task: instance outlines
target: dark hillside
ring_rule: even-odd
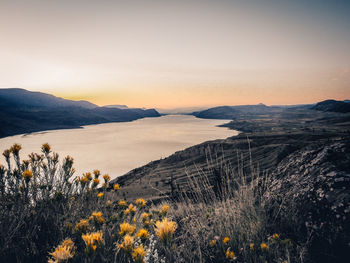
[[[77,128],[84,125],[96,124],[112,122],[118,122],[131,121],[146,117],[156,117],[160,116],[156,110],[152,109],[145,110],[141,109],[121,109],[115,108],[99,107],[89,102],[83,101],[73,101],[60,98],[47,94],[36,92],[31,92],[20,89],[0,89],[0,138],[17,134],[41,131],[45,130],[71,128]]]
[[[326,100],[316,104],[316,105],[311,108],[319,111],[332,112],[346,113],[350,112],[350,103],[346,101],[327,100]]]

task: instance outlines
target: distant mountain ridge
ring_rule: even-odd
[[[233,120],[239,118],[244,119],[252,117],[262,117],[266,114],[276,114],[276,115],[290,111],[303,110],[314,110],[328,112],[334,112],[345,113],[350,112],[350,100],[339,101],[333,100],[327,100],[313,104],[290,105],[286,106],[282,105],[274,106],[267,106],[261,103],[256,105],[225,106],[221,106],[215,107],[200,111],[196,111],[191,114],[199,118],[214,119],[229,119]]]
[[[69,100],[57,97],[56,96],[40,92],[32,92],[24,89],[16,88],[8,88],[6,89],[0,89],[0,106],[19,106],[49,107],[51,108],[56,107],[79,107],[83,108],[92,109],[98,107],[98,106],[94,104],[87,101],[82,100],[78,101]]]
[[[147,117],[159,117],[160,115],[155,109],[125,109],[101,107],[87,101],[74,101],[56,97],[52,95],[39,92],[32,92],[22,89],[0,89],[0,137],[4,137],[18,134],[48,130],[56,129],[77,128],[86,125],[113,122],[120,122],[131,121]]]

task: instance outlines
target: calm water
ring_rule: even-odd
[[[77,171],[76,175],[80,175],[81,173],[98,169],[103,173],[107,173],[113,178],[124,174],[133,169],[146,164],[151,161],[166,157],[177,151],[202,142],[237,135],[237,132],[229,129],[215,126],[228,122],[225,120],[215,120],[199,119],[192,116],[180,115],[170,115],[157,118],[148,118],[137,120],[132,122],[114,123],[84,126],[82,129],[77,129],[59,130],[7,137],[0,140],[0,152],[8,148],[14,143],[18,143],[22,145],[21,157],[26,159],[28,154],[32,152],[40,152],[40,148],[42,144],[48,142],[53,150],[59,154],[62,160],[64,156],[69,155],[74,158],[74,166]],[[4,159],[1,154],[0,163],[4,164]]]

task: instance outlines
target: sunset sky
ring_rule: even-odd
[[[259,0],[253,1],[213,0],[51,0],[0,0],[0,88],[16,87],[45,92],[71,99],[85,99],[100,105],[113,104],[126,104],[133,107],[156,107],[169,108],[173,107],[253,104],[262,102],[268,104],[288,104],[311,103],[330,98],[339,99],[350,99],[350,1],[331,0],[327,1],[317,0]]]

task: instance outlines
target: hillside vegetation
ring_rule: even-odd
[[[0,256],[6,262],[200,262],[307,262],[310,233],[305,236],[291,236],[291,232],[283,232],[288,224],[294,223],[292,218],[282,225],[276,222],[276,218],[287,220],[289,215],[281,217],[279,205],[268,202],[272,196],[270,190],[270,179],[263,177],[252,167],[248,177],[242,170],[235,174],[228,169],[223,170],[225,179],[216,190],[212,188],[205,176],[200,180],[194,180],[190,197],[186,191],[177,202],[165,198],[162,203],[157,205],[142,198],[127,202],[120,196],[120,185],[111,183],[108,175],[102,176],[98,170],[73,178],[73,160],[69,155],[60,163],[58,155],[52,152],[48,144],[43,145],[41,154],[31,154],[28,160],[21,161],[19,157],[20,145],[15,144],[11,149],[4,151],[7,167],[0,166],[0,223],[1,228],[0,245]]]

